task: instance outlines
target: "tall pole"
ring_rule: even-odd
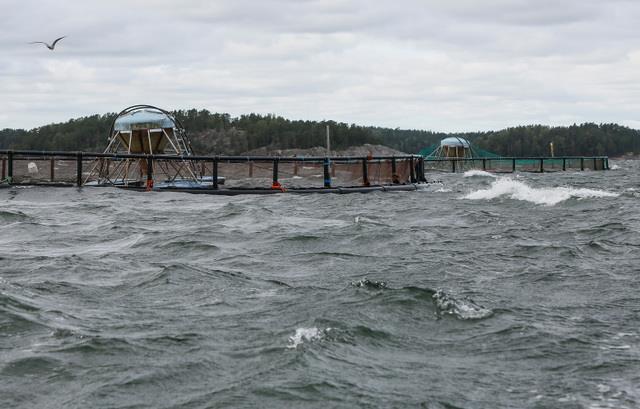
[[[326,126],[326,142],[327,156],[331,156],[330,141],[330,128],[328,124]]]

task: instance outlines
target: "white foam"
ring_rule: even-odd
[[[485,177],[496,178],[497,176],[488,172],[480,170],[470,170],[465,172],[463,176],[466,177],[475,177],[473,176]]]
[[[616,165],[617,164],[613,164],[610,166],[610,170],[616,170],[620,169],[620,166]]]
[[[483,189],[468,194],[462,199],[475,200],[489,200],[504,196],[516,200],[526,201],[537,204],[547,205],[551,206],[571,198],[583,199],[590,198],[619,197],[618,194],[602,190],[592,189],[564,187],[540,188],[533,188],[522,182],[507,178],[500,178],[492,182],[491,188]]]
[[[294,349],[301,345],[305,342],[309,342],[319,340],[323,337],[326,331],[330,331],[332,329],[328,327],[325,331],[321,330],[316,327],[309,328],[297,328],[295,334],[289,337],[289,343],[286,347],[290,349]]]
[[[473,320],[487,318],[493,314],[492,310],[476,304],[471,299],[458,299],[447,293],[441,290],[437,290],[432,297],[435,302],[437,307],[441,314],[449,314],[457,316],[459,319],[468,320]]]

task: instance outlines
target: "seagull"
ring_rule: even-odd
[[[51,45],[48,44],[48,43],[40,41],[31,42],[28,44],[43,44],[50,50],[54,50],[55,47],[57,42],[66,37],[67,36],[62,36],[62,37],[55,39]]]

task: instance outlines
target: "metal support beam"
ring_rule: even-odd
[[[370,183],[368,173],[368,160],[365,156],[362,160],[362,166],[363,182],[363,186],[370,186]]]
[[[13,153],[14,152],[10,151],[7,154],[7,160],[8,164],[7,173],[7,182],[10,184],[14,183],[13,182]]]
[[[416,174],[414,164],[414,158],[412,157],[411,156],[409,160],[410,170],[410,182],[412,183],[416,183]]]
[[[212,162],[212,183],[213,189],[218,189],[218,160],[219,159],[215,158]]]
[[[275,158],[273,161],[273,176],[272,181],[274,186],[277,185],[278,185],[278,172],[279,158]]]
[[[331,184],[330,165],[330,160],[327,156],[324,161],[323,167],[324,179],[324,187],[327,188],[331,188]]]
[[[76,185],[79,187],[83,186],[82,185],[83,158],[83,154],[82,152],[78,152],[76,158],[77,168],[77,172]]]

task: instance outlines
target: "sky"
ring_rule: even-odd
[[[150,104],[169,110],[195,108],[232,114],[271,113],[291,119],[330,120],[365,125],[450,132],[495,130],[525,124],[566,125],[585,122],[613,122],[640,129],[640,0],[405,0],[383,1],[359,0],[157,0],[63,1],[33,0],[0,0],[0,128],[29,128],[99,113],[117,112],[133,104]],[[29,41],[50,41],[66,34],[53,51]]]

